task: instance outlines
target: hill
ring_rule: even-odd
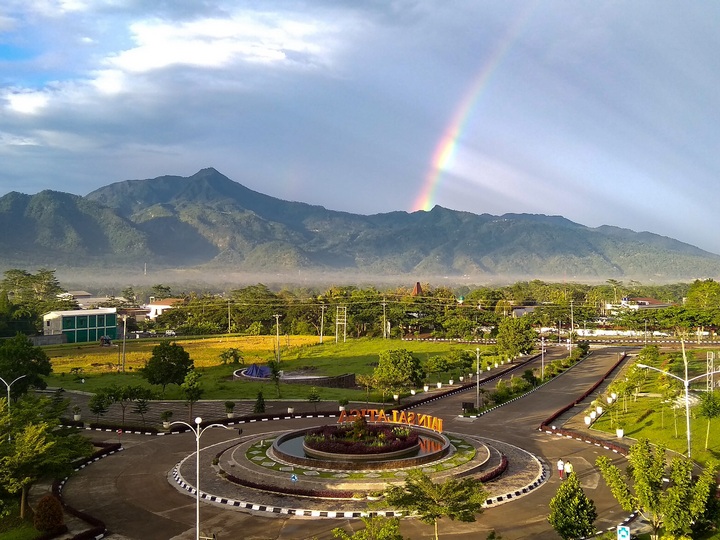
[[[667,281],[720,276],[720,257],[671,238],[609,226],[590,228],[558,216],[511,214],[497,216],[456,211],[436,206],[431,211],[395,212],[367,216],[335,211],[302,202],[285,201],[253,191],[208,167],[189,177],[165,176],[152,179],[120,181],[101,188],[83,197],[47,190],[32,196],[12,192],[0,198],[0,228],[14,233],[0,236],[0,264],[3,268],[50,267],[131,267],[151,261],[154,267],[255,272],[351,272],[356,276],[368,275],[453,276],[471,276],[479,279],[568,278],[583,280],[621,278]]]

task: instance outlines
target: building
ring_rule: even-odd
[[[116,339],[118,334],[118,318],[116,308],[99,308],[93,309],[58,311],[53,311],[43,315],[43,335],[65,335],[67,343],[95,342],[105,335],[111,339]]]
[[[143,307],[149,311],[147,317],[153,320],[165,311],[185,302],[184,298],[168,298],[157,300],[153,299]]]

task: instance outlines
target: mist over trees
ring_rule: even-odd
[[[104,291],[109,300],[94,307],[138,307],[152,298],[172,297],[184,300],[152,321],[129,320],[128,329],[150,330],[171,328],[185,335],[234,333],[249,334],[335,335],[336,331],[353,338],[415,336],[473,340],[496,337],[502,321],[525,312],[522,327],[562,329],[566,332],[574,322],[574,331],[604,326],[651,332],[655,331],[672,332],[681,318],[685,328],[713,329],[720,326],[720,284],[710,279],[687,284],[645,285],[635,281],[625,283],[612,279],[603,284],[551,283],[538,280],[523,281],[503,286],[460,286],[454,288],[421,283],[422,294],[414,294],[411,286],[380,288],[374,286],[338,285],[320,289],[298,286],[275,290],[262,283],[234,289],[212,291],[202,287],[183,289],[176,285],[158,284],[144,287],[120,282],[115,290]],[[0,337],[13,336],[18,332],[31,335],[41,332],[42,314],[52,310],[77,308],[77,304],[57,280],[54,271],[41,269],[34,274],[23,270],[8,270],[0,282]],[[629,310],[612,313],[606,309],[606,304],[616,304],[626,298],[653,298],[672,306],[663,309]],[[507,349],[509,357],[522,352]]]

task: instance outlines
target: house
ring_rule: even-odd
[[[157,300],[151,298],[150,302],[143,307],[149,311],[147,317],[152,320],[156,318],[165,311],[185,302],[184,298],[168,298]]]
[[[664,302],[653,298],[641,297],[622,297],[620,304],[606,304],[605,308],[608,313],[614,314],[622,310],[635,310],[635,311],[651,309],[659,309],[669,307],[673,305],[672,303]]]
[[[116,308],[98,308],[96,309],[87,309],[60,311],[52,311],[43,315],[43,335],[64,335],[68,343],[94,342],[105,336],[116,340],[118,319]]]

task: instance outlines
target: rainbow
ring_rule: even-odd
[[[430,169],[426,175],[423,185],[412,206],[412,211],[423,210],[430,210],[434,204],[434,197],[445,169],[447,169],[455,154],[461,137],[475,106],[494,73],[519,35],[532,10],[528,8],[521,14],[509,28],[489,58],[475,78],[456,109],[451,120],[435,148],[432,158]]]

